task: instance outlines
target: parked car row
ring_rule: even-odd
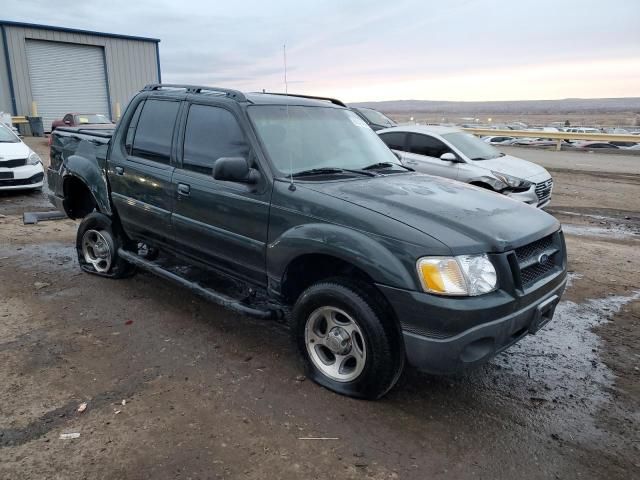
[[[113,133],[77,128],[56,129],[52,134],[51,163],[47,171],[50,201],[70,217],[81,219],[75,244],[82,271],[103,277],[124,278],[140,267],[240,313],[286,321],[303,358],[308,378],[340,394],[371,399],[382,397],[395,385],[406,363],[439,375],[478,365],[550,322],[567,282],[566,246],[559,222],[549,214],[522,202],[543,206],[551,192],[551,179],[543,168],[505,155],[473,136],[459,130],[393,127],[374,132],[362,118],[339,101],[201,87],[150,85],[133,98]],[[223,276],[225,281],[210,284],[170,267],[177,262]],[[146,256],[150,249],[161,254],[158,261]],[[449,178],[481,181],[473,186]],[[420,174],[423,168],[440,176]],[[537,194],[541,185],[547,194]]]
[[[640,150],[640,142],[616,141],[607,142],[601,141],[573,140],[563,140],[565,147],[585,150],[598,149],[617,149]],[[480,138],[485,142],[494,145],[505,145],[548,146],[556,146],[557,140],[545,138],[514,137],[501,135],[503,136],[484,136]]]

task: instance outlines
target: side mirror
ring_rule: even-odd
[[[396,151],[393,151],[392,149],[392,153],[396,156],[398,160],[402,161],[403,158],[401,154]]]
[[[448,152],[441,155],[440,158],[443,161],[456,162],[456,163],[460,161],[458,159],[453,153],[449,152]]]
[[[213,177],[217,180],[229,181],[234,182],[252,184],[256,184],[259,179],[259,175],[258,171],[250,167],[246,158],[240,157],[222,157],[217,160],[214,167]]]

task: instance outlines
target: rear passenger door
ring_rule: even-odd
[[[178,247],[182,252],[216,267],[244,277],[261,284],[266,284],[266,247],[270,196],[271,191],[263,171],[261,181],[254,185],[217,180],[213,176],[213,170],[217,159],[225,157],[242,157],[248,159],[254,168],[260,170],[254,157],[254,152],[237,116],[232,109],[221,105],[200,104],[192,103],[187,110],[179,163],[173,175],[175,205],[172,217]]]
[[[408,133],[408,152],[403,155],[405,159],[404,164],[416,170],[416,171],[433,175],[456,179],[458,175],[458,163],[454,162],[441,160],[439,157],[445,153],[453,153],[457,156],[450,147],[440,140],[427,134],[415,133]]]
[[[138,103],[132,115],[125,119],[126,129],[116,140],[109,158],[108,176],[112,192],[112,199],[126,233],[136,239],[148,239],[157,244],[171,244],[173,236],[171,229],[171,214],[174,196],[171,180],[174,168],[173,161],[173,143],[176,123],[181,102],[176,100],[148,98]]]

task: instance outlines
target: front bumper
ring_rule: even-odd
[[[452,299],[415,292],[410,292],[379,286],[392,305],[401,323],[407,359],[411,365],[421,370],[436,374],[452,373],[483,363],[529,334],[534,333],[552,319],[554,311],[566,286],[566,271],[534,292],[518,301],[505,292],[495,292],[484,297],[467,298],[462,304]],[[446,335],[436,329],[430,332],[428,326],[438,322],[445,323],[450,322],[459,324],[461,319],[473,327],[453,335]],[[424,328],[414,328],[419,316],[423,320]]]
[[[504,192],[505,196],[528,204],[534,206],[538,206],[538,198],[535,191],[535,185],[532,185],[527,191],[521,192]]]
[[[11,168],[0,168],[0,191],[39,188],[43,186],[44,172],[42,165],[39,163],[35,165],[27,165]]]
[[[504,192],[505,196],[539,208],[543,208],[549,204],[551,199],[551,189],[548,190],[548,194],[544,193],[542,197],[539,197],[536,188],[539,188],[537,184],[533,184],[527,191],[521,192]]]

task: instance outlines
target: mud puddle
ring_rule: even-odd
[[[597,427],[594,418],[599,409],[612,402],[610,391],[614,384],[615,374],[605,365],[599,353],[603,345],[601,338],[592,330],[597,326],[609,321],[626,305],[640,298],[640,290],[628,296],[610,296],[578,303],[563,300],[557,307],[553,321],[534,336],[529,336],[496,358],[492,363],[502,370],[521,377],[527,391],[511,392],[510,395],[529,397],[530,404],[537,407],[544,406],[550,407],[551,415],[545,418],[551,429],[557,428],[559,436],[572,440],[583,440],[592,442],[596,439],[604,440],[608,436]]]
[[[567,234],[579,236],[587,236],[612,239],[629,240],[640,240],[640,233],[628,227],[619,225],[614,225],[603,227],[563,223],[562,229]]]

